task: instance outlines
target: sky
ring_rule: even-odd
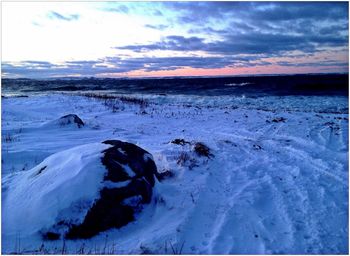
[[[2,77],[7,78],[92,77],[149,77],[172,76],[204,76],[315,73],[329,73],[348,72],[349,61],[348,52],[348,2],[343,2],[2,2]]]

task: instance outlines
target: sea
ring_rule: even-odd
[[[23,93],[55,91],[113,91],[117,93],[125,93],[170,94],[201,95],[211,96],[228,95],[262,96],[267,95],[339,95],[348,96],[348,85],[349,81],[348,74],[314,74],[306,75],[301,75],[251,76],[217,77],[147,78],[69,78],[47,79],[2,79],[2,93]]]
[[[307,111],[335,113],[348,113],[349,74],[298,74],[295,75],[236,76],[226,77],[178,77],[156,78],[66,78],[44,79],[2,79],[2,98],[11,97],[26,97],[32,95],[38,95],[55,93],[84,94],[90,93],[114,95],[123,95],[147,99],[151,99],[160,103],[180,102],[184,104],[190,104],[195,103],[200,105],[241,107],[252,108],[259,108],[265,110]]]

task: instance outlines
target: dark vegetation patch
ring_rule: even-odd
[[[271,120],[273,121],[270,122],[280,123],[278,122],[283,122],[284,123],[287,119],[283,117],[277,117]]]
[[[334,117],[334,119],[339,120],[343,120],[348,121],[348,118],[344,117]]]
[[[200,157],[205,157],[209,158],[214,157],[214,154],[212,154],[210,148],[203,143],[194,141],[190,142],[185,140],[186,139],[175,139],[170,143],[182,146],[189,145],[191,146],[192,151],[182,151],[175,159],[177,164],[181,166],[185,166],[189,168],[190,170],[194,168],[199,166],[199,162],[197,158],[196,160],[195,154],[196,155]]]
[[[194,145],[194,151],[198,154],[196,155],[208,157],[209,158],[213,156],[215,156],[210,152],[210,148],[208,147],[204,144],[200,142],[196,142]]]
[[[177,138],[170,142],[173,144],[184,146],[184,145],[189,144],[187,145],[192,145],[193,147],[194,152],[199,156],[209,157],[208,158],[215,156],[209,151],[211,151],[210,148],[203,143],[201,142],[196,142],[194,141],[190,142],[183,139],[179,139]]]
[[[189,168],[191,171],[194,168],[199,166],[198,163],[197,159],[196,159],[188,152],[182,151],[177,158],[177,164],[181,166],[185,166]]]
[[[6,134],[2,136],[2,141],[6,143],[16,142],[20,140],[19,139],[18,136],[13,135],[9,133]]]
[[[141,98],[126,96],[110,95],[98,93],[84,93],[79,95],[81,95],[81,96],[98,99],[106,101],[116,100],[121,102],[124,103],[129,104],[138,105],[142,107],[147,107],[151,104],[150,103],[148,100]]]
[[[337,135],[339,135],[340,128],[341,129],[339,125],[333,122],[327,122],[323,124],[330,128],[330,130],[336,134]]]
[[[177,145],[182,145],[182,146],[186,144],[192,144],[190,142],[186,141],[183,139],[175,139],[172,141],[170,142]]]
[[[163,171],[158,173],[157,175],[157,179],[160,181],[167,180],[165,179],[173,178],[175,176],[173,172],[169,170],[163,170]]]

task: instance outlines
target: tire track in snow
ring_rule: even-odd
[[[290,179],[291,187],[295,189],[289,192],[300,195],[300,199],[303,200],[303,204],[300,204],[301,208],[300,214],[301,220],[296,216],[295,226],[297,234],[298,240],[294,247],[296,251],[293,253],[321,253],[324,251],[330,252],[330,250],[339,251],[340,245],[335,246],[328,244],[328,240],[331,235],[329,231],[334,229],[334,227],[328,230],[324,228],[324,224],[330,221],[337,223],[336,218],[331,215],[340,216],[338,210],[329,208],[329,204],[333,204],[332,200],[329,196],[331,191],[330,188],[336,188],[336,191],[347,191],[348,186],[345,179],[331,172],[330,163],[326,162],[322,159],[315,158],[307,152],[299,148],[293,148],[289,146],[284,149],[285,159],[289,158],[289,162],[298,162],[298,165],[301,169],[297,179]],[[326,181],[328,176],[334,181],[332,182]],[[335,182],[342,186],[331,186]],[[334,164],[338,169],[343,166]],[[299,204],[296,201],[292,206],[293,207]]]
[[[199,192],[199,196],[193,209],[182,226],[191,231],[187,235],[185,231],[181,240],[186,241],[184,253],[212,253],[213,243],[220,233],[227,213],[233,206],[236,198],[243,192],[246,187],[253,183],[253,181],[249,181],[244,173],[239,172],[242,166],[222,165],[223,162],[228,163],[227,158],[232,157],[231,153],[226,155],[216,155],[210,169],[211,175],[207,176],[206,186]],[[232,179],[237,180],[234,188],[233,189]],[[197,216],[199,212],[202,216]],[[242,163],[245,165],[248,163]],[[192,234],[198,234],[195,236]]]

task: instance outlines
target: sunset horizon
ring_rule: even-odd
[[[348,71],[348,2],[97,2],[50,3],[46,2],[5,2],[3,6],[2,69],[2,78],[16,78],[20,77],[37,78],[64,77],[119,77],[218,76],[323,73],[343,73]]]

